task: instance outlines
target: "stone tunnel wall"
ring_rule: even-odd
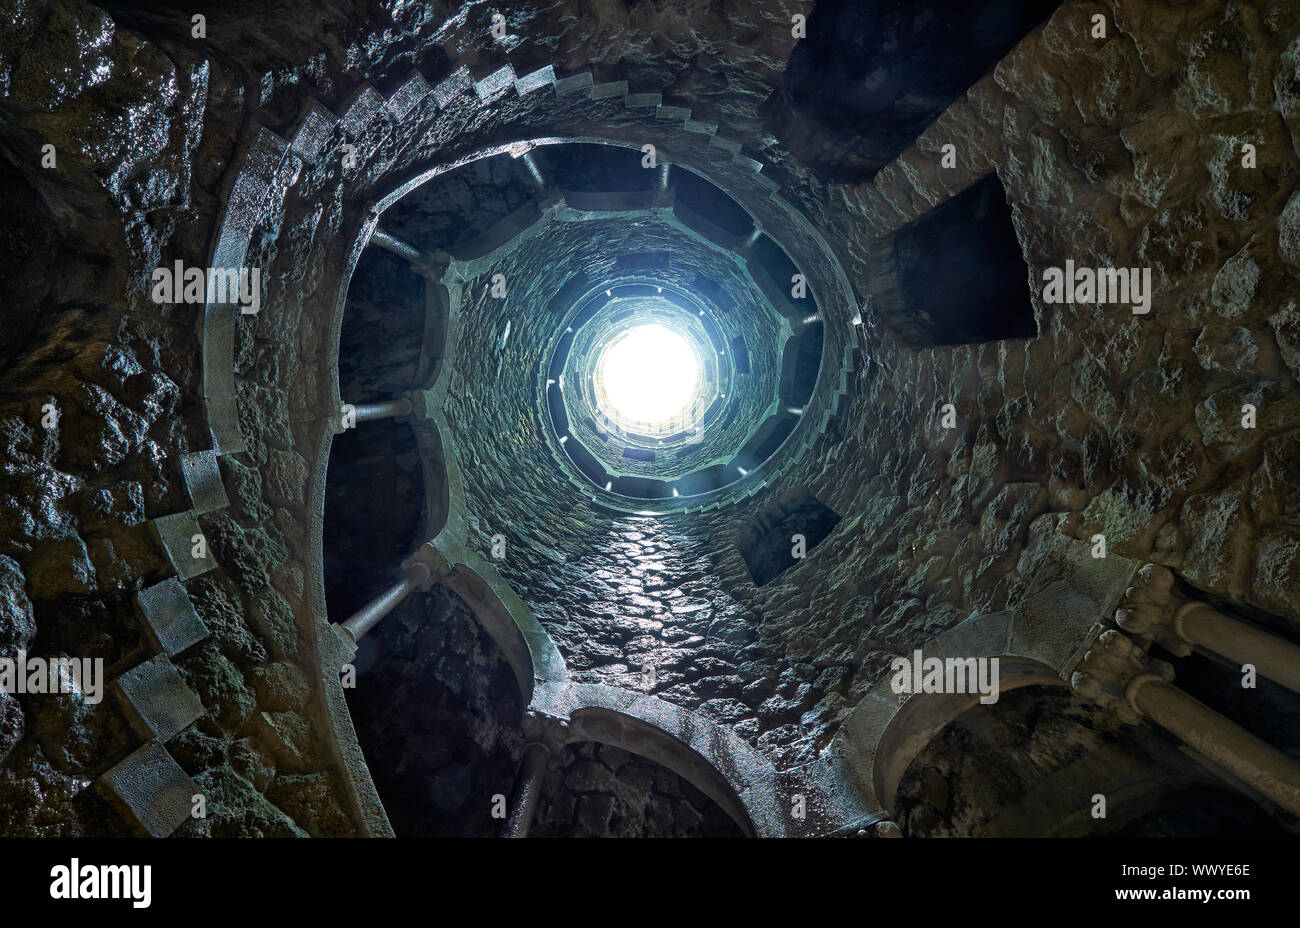
[[[1043,268],[1064,263],[1153,267],[1157,286],[1150,316],[1133,316],[1125,307],[1037,306],[1040,338],[1024,342],[917,351],[898,348],[867,306],[867,362],[855,371],[853,404],[764,494],[721,512],[665,519],[653,532],[635,518],[599,521],[537,449],[481,463],[491,501],[469,515],[482,542],[507,522],[514,551],[502,566],[582,674],[629,684],[654,657],[652,691],[730,722],[785,765],[808,759],[895,652],[916,647],[969,614],[1006,606],[1035,560],[1027,526],[1042,511],[1065,511],[1080,538],[1104,531],[1113,552],[1167,563],[1187,583],[1293,635],[1300,618],[1300,511],[1295,510],[1300,318],[1292,283],[1300,258],[1296,155],[1300,126],[1300,20],[1280,5],[1134,3],[1105,3],[1112,35],[1101,43],[1087,36],[1093,5],[1068,4],[987,78],[914,150],[857,189],[817,183],[762,132],[759,111],[789,54],[789,5],[732,4],[673,12],[591,10],[551,32],[552,17],[521,13],[519,58],[546,52],[561,73],[596,66],[690,100],[698,112],[743,134],[835,246],[861,296],[881,285],[871,246],[947,192],[933,155],[951,128],[964,167],[994,164],[1008,193],[1036,292]],[[140,14],[127,29],[87,3],[21,7],[0,40],[4,181],[19,203],[49,203],[52,227],[6,233],[19,277],[4,318],[17,320],[0,385],[5,530],[0,533],[0,643],[130,662],[139,656],[133,592],[171,573],[144,522],[188,507],[174,466],[180,453],[204,449],[194,310],[150,304],[143,275],[176,256],[201,266],[247,120],[291,126],[311,91],[340,109],[357,78],[403,74],[431,40],[448,41],[469,60],[491,58],[484,4],[454,22],[437,6],[404,7],[395,34],[352,33],[330,53],[274,21],[212,19],[210,46],[192,44],[178,21]],[[221,463],[233,505],[203,520],[220,570],[186,584],[211,637],[176,663],[203,702],[204,719],[176,743],[177,760],[216,797],[211,833],[263,834],[346,828],[304,674],[316,661],[302,628],[311,525],[303,504],[309,452],[320,439],[324,320],[302,316],[302,306],[339,266],[343,205],[338,172],[306,169],[286,211],[261,230],[252,259],[295,272],[272,276],[262,317],[240,326],[236,355],[246,455]],[[10,833],[115,833],[123,829],[84,788],[135,743],[110,702],[90,717],[0,697],[0,777]],[[808,561],[756,591],[730,539],[751,508],[789,486],[804,485],[845,518]],[[348,184],[375,178],[530,122],[530,102],[513,98],[437,120],[418,141],[385,139]],[[570,98],[548,113],[555,126],[619,122],[618,105]],[[246,87],[238,63],[273,60],[287,48],[303,64]],[[344,23],[347,12],[285,9],[284,22]],[[41,405],[53,398],[65,418],[57,434],[40,427]],[[57,175],[36,167],[46,139],[61,153]],[[957,405],[959,429],[937,428],[938,405]],[[1258,406],[1258,429],[1236,427],[1243,402]],[[1241,144],[1256,145],[1259,167],[1240,168]],[[631,567],[626,591],[608,584]]]
[[[29,285],[11,277],[4,321],[20,320],[0,377],[1,432],[0,559],[0,646],[10,658],[18,650],[104,659],[108,677],[150,654],[133,601],[136,591],[175,573],[150,533],[148,519],[190,508],[178,457],[205,447],[194,308],[154,306],[140,283],[171,249],[202,253],[242,110],[242,88],[192,50],[173,55],[116,28],[107,15],[91,5],[23,4],[0,38],[5,175],[28,196],[38,197],[50,220],[4,230],[27,241],[9,253]],[[229,579],[210,574],[190,582],[189,595],[210,630],[210,638],[175,661],[181,674],[205,703],[202,718],[172,745],[181,763],[211,796],[206,829],[223,834],[304,833],[291,817],[304,811],[290,799],[274,807],[243,776],[251,766],[274,769],[266,740],[254,737],[249,724],[262,711],[291,711],[307,697],[290,617],[286,627],[259,627]],[[108,694],[95,708],[74,698],[0,695],[4,721],[0,744],[0,832],[9,835],[126,834],[128,825],[89,784],[141,743],[115,700]],[[212,545],[250,544],[249,571],[257,572],[279,545],[255,472],[232,461],[232,479],[248,490],[235,514],[213,516]],[[58,170],[40,167],[41,144],[56,146]],[[46,402],[58,409],[57,428],[41,425]],[[308,763],[292,772],[309,779],[319,771]]]
[[[564,317],[574,306],[551,304],[551,299],[571,279],[589,276],[591,289],[611,275],[625,274],[617,265],[618,256],[671,252],[661,277],[688,292],[696,274],[712,279],[732,305],[713,314],[721,331],[744,338],[750,347],[752,374],[739,376],[733,388],[742,393],[729,426],[706,429],[700,442],[676,459],[645,464],[631,460],[617,462],[621,472],[656,474],[668,479],[687,467],[680,460],[706,464],[737,450],[760,423],[778,392],[780,332],[776,318],[738,267],[717,250],[697,241],[681,241],[682,231],[659,219],[594,218],[582,221],[552,220],[532,239],[502,257],[463,286],[461,316],[463,331],[450,407],[459,448],[468,456],[466,482],[472,488],[479,462],[488,471],[509,458],[509,446],[541,435],[535,415],[538,380],[552,359],[543,349],[564,329]],[[498,272],[504,276],[509,296],[503,302],[491,296],[490,282]],[[510,336],[503,349],[500,340],[507,320],[511,323]],[[568,256],[564,262],[555,262],[551,248]],[[492,434],[501,427],[507,435]]]
[[[852,276],[869,298],[886,269],[868,265],[873,242],[947,195],[937,148],[952,140],[964,165],[970,139],[979,142],[1007,190],[1029,269],[1040,336],[1033,340],[911,351],[890,342],[885,319],[876,318],[857,395],[842,422],[844,442],[823,441],[801,464],[810,488],[846,518],[802,570],[808,605],[780,611],[772,626],[789,653],[812,655],[815,666],[843,659],[848,700],[824,696],[817,710],[833,719],[884,666],[882,650],[907,651],[966,617],[1012,604],[1037,560],[1027,526],[1043,511],[1069,513],[1065,529],[1084,540],[1103,532],[1112,553],[1164,563],[1202,594],[1295,637],[1300,616],[1300,529],[1291,500],[1299,498],[1293,450],[1300,425],[1294,274],[1300,198],[1295,194],[1300,44],[1294,17],[1263,3],[1150,8],[1150,4],[1103,4],[1111,29],[1105,42],[1088,37],[1093,6],[1068,4],[1026,40],[916,149],[860,189],[846,188],[810,210],[826,210]],[[1155,290],[1150,315],[1134,315],[1127,306],[1043,305],[1043,270],[1071,259],[1082,266],[1153,267]],[[1239,428],[1243,402],[1259,406],[1258,429]],[[940,405],[956,405],[958,428],[939,427]],[[1257,146],[1258,168],[1241,168],[1243,142]],[[757,594],[796,597],[793,585]]]
[[[804,484],[845,518],[808,561],[755,591],[730,542],[760,496],[724,511],[666,520],[657,532],[638,520],[603,521],[549,475],[548,463],[481,471],[491,502],[473,523],[484,534],[505,530],[517,547],[502,566],[584,676],[644,688],[727,721],[769,751],[804,741],[785,761],[806,760],[895,653],[909,651],[966,617],[1012,604],[1036,559],[1027,529],[1040,513],[1068,512],[1067,531],[1085,539],[1103,532],[1113,553],[1168,564],[1191,586],[1291,635],[1300,616],[1300,544],[1294,454],[1300,422],[1296,301],[1285,269],[1296,266],[1300,198],[1295,194],[1298,41],[1293,20],[1246,5],[1203,4],[1162,20],[1128,4],[1113,9],[1109,40],[1089,38],[1091,7],[1068,5],[997,68],[951,138],[986,143],[1009,197],[1025,252],[1040,332],[1038,339],[917,351],[897,347],[868,311],[868,353],[850,409],[777,486]],[[1069,260],[1085,266],[1153,267],[1155,288],[1150,315],[1134,315],[1127,306],[1048,306],[1041,299],[1042,270]],[[852,277],[869,293],[879,269],[865,265],[872,228],[884,236],[897,225],[873,191],[847,191],[805,208],[834,226]],[[947,196],[932,165],[906,173],[884,170],[874,189],[920,203]],[[958,409],[958,428],[939,428],[939,406],[951,400]],[[1259,428],[1240,429],[1241,405],[1259,406]],[[1240,168],[1242,143],[1256,144],[1259,167]],[[517,429],[511,454],[522,454],[526,429]],[[652,680],[639,669],[661,662]],[[670,608],[683,598],[694,611]]]
[[[485,46],[489,10],[472,5],[468,17],[430,5],[403,8],[396,24],[371,29],[344,4],[326,9],[314,4],[246,17],[235,3],[209,17],[209,38],[195,42],[180,14],[123,11],[115,20],[89,3],[21,4],[0,40],[0,107],[10,200],[50,214],[51,223],[4,231],[15,277],[5,319],[19,337],[4,344],[4,482],[3,646],[63,650],[116,663],[138,659],[140,633],[131,600],[138,589],[172,573],[145,520],[188,507],[176,468],[179,454],[210,447],[199,409],[197,315],[192,307],[160,308],[147,300],[148,271],[178,257],[202,267],[250,116],[277,127],[295,124],[308,92],[341,109],[357,77],[399,74],[433,44],[421,63],[437,71],[438,41],[448,40],[473,63],[501,52]],[[327,250],[340,225],[339,201],[273,216],[254,241],[251,259],[271,271],[262,318],[236,328],[240,427],[249,451],[220,461],[231,506],[202,520],[221,570],[183,584],[210,638],[176,663],[203,703],[204,719],[169,745],[185,769],[214,799],[201,830],[217,834],[280,834],[342,826],[330,772],[320,765],[320,717],[294,711],[308,699],[302,675],[317,663],[304,635],[304,565],[312,557],[305,501],[308,461],[319,434],[288,423],[291,404],[322,394],[316,365],[295,363],[299,349],[310,359],[321,343],[321,326],[300,307],[333,268]],[[85,787],[136,743],[110,702],[91,716],[69,705],[58,722],[36,718],[45,710],[5,696],[0,745],[9,834],[119,833],[125,826]],[[640,24],[657,39],[644,52],[667,66],[643,66],[636,76],[698,96],[703,117],[716,110],[757,126],[756,110],[789,49],[785,12],[745,10],[667,14]],[[519,56],[558,57],[559,66],[639,67],[625,45],[627,21],[588,6],[574,20],[517,13],[536,30]],[[444,120],[420,150],[426,154],[483,126]],[[748,37],[749,79],[719,79],[733,65],[736,30]],[[526,123],[527,107],[512,101],[488,112],[506,122]],[[38,427],[45,401],[54,401],[63,417],[58,433]],[[267,712],[276,753],[249,737]],[[344,37],[324,52],[302,22]],[[42,143],[56,145],[59,171],[38,169]],[[573,99],[570,119],[584,125],[592,103]],[[319,192],[319,180],[307,171],[299,191]]]

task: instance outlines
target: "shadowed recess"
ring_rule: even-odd
[[[1025,262],[1002,184],[991,175],[898,232],[894,241],[893,256],[904,313],[924,330],[926,344],[946,345],[1031,337],[1038,333],[1029,290],[1029,269]]]

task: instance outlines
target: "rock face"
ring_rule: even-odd
[[[362,751],[353,752],[322,635],[396,580],[400,562],[452,513],[466,547],[485,558],[499,535],[509,551],[492,565],[557,647],[574,682],[654,695],[735,733],[784,773],[814,762],[893,655],[921,647],[968,616],[1014,608],[1038,563],[1030,529],[1048,516],[1068,534],[1174,570],[1182,590],[1293,639],[1300,634],[1300,162],[1300,10],[1288,3],[1012,4],[1015,16],[990,23],[977,3],[940,17],[940,7],[819,2],[796,43],[797,3],[514,3],[500,37],[485,3],[224,3],[195,38],[189,14],[60,0],[16,4],[0,37],[2,340],[0,344],[0,654],[78,655],[122,673],[160,653],[141,594],[176,579],[206,635],[168,658],[203,710],[165,748],[208,805],[176,834],[214,836],[377,834],[370,779],[397,834],[497,834],[492,797],[512,794],[523,744],[521,698],[505,654],[453,592],[414,593],[363,642],[346,696]],[[561,461],[538,395],[567,280],[601,281],[666,260],[675,283],[704,289],[749,350],[735,430],[748,433],[786,394],[780,335],[806,324],[785,278],[805,274],[825,333],[819,374],[797,435],[711,506],[650,514],[612,505]],[[1011,802],[1041,774],[1069,782],[1089,753],[1138,772],[1165,761],[1056,698],[1028,689],[998,713],[962,717],[924,752],[900,791],[901,825],[921,835],[1033,831],[1061,810]],[[121,835],[140,829],[102,778],[146,741],[127,703],[0,692],[0,835]],[[536,830],[548,834],[733,834],[737,826],[687,781],[612,747],[565,747],[549,768]],[[587,222],[555,222],[533,237],[510,224],[559,190],[603,190],[595,164],[559,149],[524,160],[521,143],[541,139],[655,145],[664,162],[708,176],[769,238],[730,233],[720,212],[684,232],[669,196],[631,220],[612,209]],[[935,324],[962,317],[961,287],[926,287],[903,249],[956,198],[1001,187],[1009,211],[992,210],[987,239],[1016,244],[1030,298],[1021,330]],[[260,312],[150,299],[153,269],[220,260],[261,269]],[[1151,307],[1043,300],[1044,272],[1066,263],[1151,270]],[[745,556],[763,513],[796,496],[821,520],[806,554],[759,578]],[[445,373],[437,439],[415,417],[339,431],[340,404],[383,402]],[[421,269],[364,241],[372,222],[420,250]],[[376,219],[369,210],[408,179],[435,175]],[[1181,833],[1218,825],[1162,819],[1153,829]],[[198,477],[193,455],[215,451],[215,476]],[[731,433],[700,452],[727,464]],[[999,776],[962,752],[1008,760]],[[542,67],[576,83],[524,82]],[[439,278],[449,251],[468,275]],[[517,248],[475,264],[519,230]],[[511,297],[493,295],[492,274],[504,274]],[[1192,776],[1153,789],[1203,788]]]

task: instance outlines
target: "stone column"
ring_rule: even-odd
[[[370,238],[370,242],[408,261],[416,272],[433,281],[440,281],[450,257],[440,252],[436,255],[425,253],[415,246],[395,236],[376,226]]]
[[[342,623],[341,626],[356,642],[391,612],[414,590],[429,591],[436,579],[450,575],[450,570],[446,561],[431,543],[426,543],[402,564],[403,579],[393,585]]]
[[[545,189],[547,185],[539,167],[531,151],[523,154],[521,158],[534,185],[540,189]]]
[[[670,209],[674,199],[672,190],[669,186],[670,166],[667,162],[660,161],[657,168],[657,176],[651,199],[652,207],[658,209]]]
[[[522,761],[511,814],[505,826],[504,836],[511,838],[527,838],[531,826],[550,754],[549,749],[540,741],[531,741],[526,745]]]
[[[1236,775],[1294,815],[1300,815],[1300,765],[1272,746],[1228,720],[1172,685],[1152,676],[1135,680],[1130,695],[1132,705],[1202,754]]]
[[[1141,638],[1154,640],[1172,653],[1182,656],[1190,653],[1194,646],[1201,646],[1240,665],[1252,664],[1260,674],[1296,692],[1300,692],[1300,648],[1290,642],[1225,615],[1205,603],[1184,599],[1173,592],[1173,574],[1163,567],[1149,563],[1140,569],[1116,615],[1116,622],[1123,629]]]
[[[1086,654],[1071,678],[1073,689],[1115,712],[1121,720],[1135,725],[1146,716],[1231,774],[1293,814],[1300,815],[1300,764],[1172,685],[1173,672],[1170,664],[1151,658],[1120,631],[1107,630]]]
[[[756,224],[740,245],[735,249],[735,253],[743,259],[748,259],[752,255],[757,244],[763,233],[762,229]]]
[[[370,241],[382,248],[405,259],[412,264],[422,263],[423,256],[419,249],[403,240],[392,235],[380,228],[376,227],[373,232]]]
[[[401,397],[396,399],[374,403],[357,405],[354,407],[355,413],[355,422],[368,421],[386,418],[400,417],[410,415],[413,407],[410,399],[406,397]]]

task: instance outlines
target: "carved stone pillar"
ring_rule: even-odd
[[[407,260],[417,273],[433,281],[441,280],[446,271],[450,258],[445,252],[428,253],[376,226],[369,241],[373,244]]]
[[[545,189],[547,184],[535,159],[532,152],[526,152],[520,157],[531,179],[536,187],[540,189]]]
[[[1190,653],[1194,646],[1200,646],[1241,665],[1252,664],[1260,674],[1296,692],[1300,692],[1300,648],[1290,642],[1220,613],[1208,604],[1184,599],[1173,592],[1173,574],[1159,565],[1148,564],[1142,567],[1116,615],[1116,622],[1123,629],[1142,639],[1154,640],[1172,653],[1182,656]]]
[[[511,838],[527,838],[531,826],[550,754],[549,750],[541,741],[531,741],[526,745],[521,765],[510,816],[506,824],[504,836]]]
[[[657,169],[658,173],[651,201],[652,207],[658,209],[670,209],[674,201],[673,189],[669,186],[670,166],[667,162],[660,162]]]
[[[1173,669],[1165,662],[1153,659],[1121,632],[1108,629],[1085,655],[1070,681],[1077,692],[1114,711],[1121,720],[1136,725],[1144,716],[1167,730],[1219,766],[1293,814],[1300,815],[1300,764],[1172,685]]]
[[[533,710],[527,710],[524,715],[523,727],[527,743],[522,761],[511,813],[503,832],[503,837],[520,838],[528,836],[540,794],[549,758],[560,753],[567,740],[569,725],[568,720]]]
[[[410,415],[413,407],[410,399],[406,397],[400,397],[395,399],[376,403],[364,404],[355,406],[355,422],[370,421],[379,419],[400,417]]]
[[[414,590],[429,591],[436,579],[450,575],[450,569],[442,555],[430,543],[426,543],[402,564],[403,579],[389,588],[341,624],[356,642],[402,602]]]
[[[739,257],[747,259],[752,255],[757,244],[763,233],[762,229],[756,224],[740,245],[735,249],[736,253]]]

